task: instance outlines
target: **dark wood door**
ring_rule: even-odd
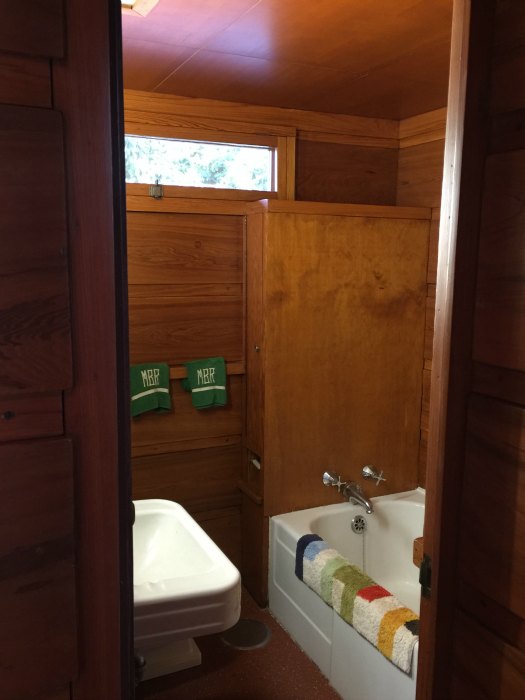
[[[432,558],[431,598],[423,600],[418,696],[419,700],[514,700],[525,696],[525,304],[525,225],[524,210],[525,156],[523,130],[525,91],[516,77],[525,71],[524,42],[516,42],[516,28],[525,26],[525,6],[520,1],[476,3],[456,0],[439,259],[428,472],[425,548]]]

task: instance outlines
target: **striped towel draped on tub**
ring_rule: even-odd
[[[372,580],[367,574],[344,558],[316,534],[308,534],[301,537],[297,542],[295,574],[314,591],[360,634],[371,643],[387,658],[406,673],[411,673],[412,653],[419,634],[419,617],[411,610],[403,605],[392,594]]]

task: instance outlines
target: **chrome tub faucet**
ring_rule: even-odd
[[[348,499],[353,504],[362,506],[368,514],[373,513],[373,505],[365,496],[360,485],[353,481],[347,482],[342,482],[340,476],[333,472],[325,472],[323,475],[323,485],[328,486],[336,487],[338,492],[342,492],[343,497]]]

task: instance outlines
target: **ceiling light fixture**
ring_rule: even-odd
[[[157,4],[159,0],[121,0],[122,8],[125,11],[130,11],[134,13],[138,14],[142,16],[146,16]]]

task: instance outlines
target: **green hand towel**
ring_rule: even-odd
[[[144,363],[146,364],[135,365],[130,368],[131,406],[131,413],[133,417],[148,411],[164,412],[170,409],[171,405],[169,389],[170,385],[169,380],[169,365],[162,363]]]
[[[188,373],[188,377],[182,380],[182,386],[187,391],[191,391],[193,406],[198,409],[203,409],[215,406],[225,406],[227,402],[226,379],[226,368],[224,358],[220,357],[215,357],[184,363]]]

